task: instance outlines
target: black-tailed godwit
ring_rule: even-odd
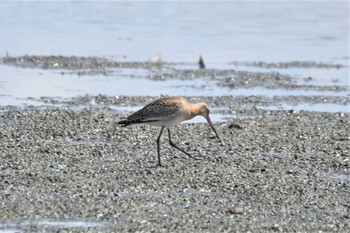
[[[192,105],[183,97],[166,97],[154,101],[129,116],[128,116],[126,120],[119,121],[118,124],[125,126],[143,123],[162,127],[158,136],[157,141],[158,165],[161,166],[160,143],[160,139],[164,129],[167,128],[168,131],[169,143],[171,146],[177,149],[194,159],[191,155],[173,143],[171,139],[170,127],[174,126],[178,124],[183,121],[192,119],[196,116],[203,116],[207,121],[213,130],[221,143],[221,140],[211,121],[209,117],[209,109],[207,103],[200,103]]]

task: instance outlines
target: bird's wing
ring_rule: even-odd
[[[161,105],[163,106],[155,105],[148,105],[143,108],[129,116],[127,119],[129,122],[136,123],[141,123],[154,122],[159,121],[166,120],[171,117],[178,112],[178,107],[175,105]]]

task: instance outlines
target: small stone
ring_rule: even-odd
[[[243,129],[246,127],[242,124],[238,123],[231,123],[231,125],[230,123],[228,127],[229,129],[234,128],[239,129]]]
[[[229,208],[229,213],[234,214],[243,214],[244,212],[243,208],[239,207],[231,207],[233,208]]]

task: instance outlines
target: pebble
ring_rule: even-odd
[[[229,208],[229,212],[232,214],[243,214],[244,212],[243,208],[239,207],[231,207],[233,208]]]

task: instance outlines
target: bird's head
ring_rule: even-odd
[[[210,112],[209,109],[208,105],[205,103],[200,103],[196,106],[198,106],[198,114],[204,117],[207,121],[210,126],[213,130],[217,137],[220,141],[221,142],[222,142],[218,134],[213,125],[211,119],[210,121],[209,112]]]
[[[198,104],[199,108],[199,115],[200,115],[207,119],[209,118],[209,108],[207,104],[205,103],[200,103]]]

